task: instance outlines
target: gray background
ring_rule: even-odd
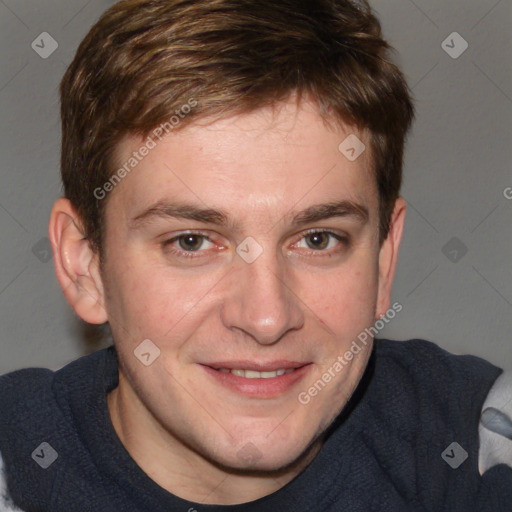
[[[409,204],[405,236],[393,298],[403,304],[403,310],[381,334],[399,339],[418,337],[429,339],[455,353],[473,353],[501,366],[512,368],[512,280],[510,271],[512,258],[512,203],[503,192],[512,185],[512,0],[376,0],[372,3],[382,19],[385,34],[394,46],[415,95],[417,106],[417,120],[408,145],[403,194]],[[77,46],[94,21],[112,2],[97,0],[0,0],[0,110],[1,114],[0,205],[1,246],[0,251],[0,374],[20,367],[41,366],[56,368],[99,347],[102,332],[79,321],[63,297],[56,281],[47,239],[47,222],[51,206],[60,193],[59,156],[58,83]],[[59,43],[56,51],[43,60],[30,45],[46,31]],[[464,41],[451,33],[458,32],[470,46],[456,59]]]

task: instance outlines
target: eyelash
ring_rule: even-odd
[[[341,235],[329,230],[312,228],[314,229],[308,230],[302,234],[300,240],[304,239],[308,236],[316,234],[326,234],[338,241],[339,243],[336,248],[332,249],[324,250],[315,250],[311,249],[307,252],[315,256],[330,256],[334,253],[341,251],[340,245],[345,248],[349,248],[350,244],[350,240],[348,235]]]
[[[191,231],[182,233],[162,243],[162,247],[172,254],[180,257],[191,258],[195,258],[202,257],[201,250],[193,251],[186,251],[173,248],[172,245],[177,242],[182,238],[188,236],[197,236],[202,238],[202,239],[213,243],[210,237],[205,233],[198,231]],[[350,241],[348,236],[338,234],[328,230],[322,229],[312,229],[303,233],[299,241],[311,235],[318,234],[327,234],[339,242],[347,249],[350,245]],[[334,249],[326,250],[309,250],[308,253],[317,256],[329,256],[334,252],[340,252],[339,247]]]
[[[172,244],[178,241],[182,238],[188,236],[196,236],[200,237],[204,240],[212,242],[209,236],[201,232],[189,231],[176,236],[162,243],[162,247],[172,254],[182,257],[191,258],[196,258],[202,256],[200,250],[196,251],[185,251],[173,248]]]

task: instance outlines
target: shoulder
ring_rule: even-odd
[[[9,438],[9,434],[18,438],[24,433],[30,438],[30,431],[53,428],[58,420],[55,416],[70,417],[68,403],[70,397],[82,397],[87,395],[93,385],[98,374],[102,372],[109,363],[113,364],[115,357],[115,349],[111,347],[80,358],[55,371],[43,368],[29,368],[16,371],[0,376],[0,431],[0,453],[2,449],[2,444]]]
[[[445,422],[453,428],[464,428],[470,424],[477,430],[479,417],[485,400],[490,390],[503,370],[485,360],[471,355],[455,355],[428,341],[415,339],[406,341],[383,340],[376,340],[375,351],[375,372],[379,386],[386,388],[388,393],[393,392],[398,407],[406,408],[418,418],[434,427]],[[382,396],[383,392],[377,393]]]
[[[79,394],[88,390],[94,380],[97,373],[103,371],[104,367],[115,358],[115,351],[112,346],[75,360],[55,371],[44,368],[26,368],[0,376],[0,409],[2,413],[2,420],[15,416],[17,423],[26,414],[35,413],[40,414],[41,409],[46,403],[55,405],[57,397],[71,393]],[[0,429],[4,422],[0,421]]]
[[[51,393],[51,388],[54,372],[50,370],[41,368],[31,368],[16,371],[0,377],[0,410],[2,411],[0,423],[0,441],[5,430],[13,420],[17,423],[33,410],[39,410],[43,402],[46,401]]]
[[[86,451],[79,438],[77,410],[89,414],[89,407],[83,404],[90,402],[90,407],[94,407],[95,392],[102,387],[98,383],[106,369],[117,376],[115,354],[112,349],[105,349],[78,359],[56,371],[39,368],[24,369],[0,376],[0,455],[3,460],[0,475],[3,479],[1,489],[5,489],[5,475],[7,475],[7,487],[14,502],[19,505],[46,500],[50,503],[52,490],[56,482],[65,477],[62,471],[40,471],[39,465],[34,463],[32,454],[46,442],[57,451],[61,460],[65,460],[65,454],[74,454],[77,449]],[[0,492],[0,512],[6,501],[6,492]]]
[[[482,358],[470,355],[455,355],[443,349],[434,343],[424,340],[416,339],[405,341],[397,341],[380,339],[375,341],[376,365],[377,372],[381,368],[381,373],[391,374],[395,378],[414,386],[420,386],[416,393],[427,394],[434,397],[439,395],[445,399],[452,397],[458,400],[469,398],[467,393],[471,391],[471,401],[478,395],[483,400],[491,387],[503,371]],[[459,395],[461,391],[465,391],[465,397]]]
[[[27,392],[36,388],[42,384],[47,385],[52,379],[55,372],[45,368],[27,368],[15,371],[0,376],[0,399],[5,399],[9,397],[14,393]]]
[[[474,450],[478,443],[478,424],[483,405],[487,395],[502,370],[482,359],[474,356],[452,354],[433,343],[423,340],[396,341],[380,339],[375,341],[374,376],[372,380],[371,407],[379,410],[389,424],[408,432],[409,436],[428,444],[437,439],[441,446],[446,443],[441,451],[453,441],[452,437],[463,439],[466,446],[471,446]]]
[[[428,414],[437,413],[447,418],[451,410],[455,409],[458,416],[468,422],[475,434],[478,444],[478,468],[481,475],[495,466],[502,464],[512,467],[512,370],[505,371],[476,356],[451,354],[433,343],[422,340],[396,341],[378,339],[376,347],[377,359],[388,374],[392,375],[402,386],[409,386],[411,394],[420,399],[428,406]]]
[[[19,466],[20,455],[31,450],[31,444],[37,447],[36,436],[41,430],[45,430],[45,424],[48,416],[56,416],[49,405],[52,401],[52,383],[55,373],[50,370],[39,368],[32,368],[15,371],[0,377],[0,512],[17,512],[21,510],[14,505],[11,483],[11,468]]]

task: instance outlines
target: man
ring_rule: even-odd
[[[499,410],[505,373],[479,358],[452,356],[429,342],[373,340],[376,332],[403,308],[390,297],[407,206],[399,195],[404,141],[414,113],[404,77],[391,60],[377,20],[366,3],[344,0],[284,1],[212,0],[124,0],[107,11],[84,39],[62,82],[62,176],[66,195],[55,203],[49,225],[57,276],[68,301],[83,321],[110,326],[115,346],[79,360],[55,373],[38,368],[5,375],[0,382],[0,448],[6,473],[6,502],[20,510],[83,511],[275,511],[368,511],[511,510],[512,472],[492,449],[479,453],[480,443],[495,443],[500,451],[508,432],[506,411]]]

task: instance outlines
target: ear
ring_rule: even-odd
[[[376,320],[383,316],[390,307],[392,286],[395,274],[400,244],[402,239],[406,209],[406,201],[402,198],[398,198],[395,204],[391,219],[389,232],[387,237],[382,243],[379,254],[379,275],[378,294],[376,308]]]
[[[104,290],[99,267],[99,255],[93,251],[84,233],[83,227],[78,215],[68,199],[60,198],[55,202],[50,216],[49,227],[49,237],[52,245],[56,274],[61,287],[66,298],[78,315],[85,321],[92,324],[101,324],[107,322],[107,315],[104,306]]]

